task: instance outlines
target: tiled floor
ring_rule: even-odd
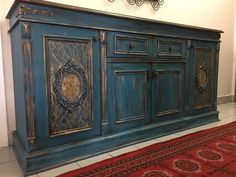
[[[218,110],[220,111],[220,117],[221,121],[215,123],[209,124],[191,129],[181,132],[148,141],[131,146],[127,147],[94,157],[80,161],[67,165],[47,171],[31,176],[32,177],[53,177],[55,176],[71,170],[80,168],[99,161],[117,156],[121,154],[135,150],[155,143],[164,141],[191,133],[201,130],[218,126],[231,122],[236,120],[236,103],[226,103],[228,104],[223,104],[218,106]],[[16,160],[15,156],[11,148],[7,147],[5,148],[0,148],[0,177],[21,177],[23,176],[18,163]]]

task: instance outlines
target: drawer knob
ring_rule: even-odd
[[[129,47],[130,49],[134,49],[136,47],[135,44],[136,43],[130,43]]]

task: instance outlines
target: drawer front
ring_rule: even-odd
[[[143,57],[150,55],[150,49],[148,36],[139,35],[120,33],[113,33],[113,32],[108,34],[108,57],[114,57],[119,56],[117,57],[128,56],[145,56]]]
[[[158,39],[157,42],[157,55],[160,56],[166,56],[181,57],[185,57],[186,45],[186,43],[185,42],[180,40],[164,39]]]

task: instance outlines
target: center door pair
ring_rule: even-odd
[[[108,122],[109,132],[128,130],[129,128],[138,127],[149,124],[178,118],[184,113],[184,79],[185,75],[184,70],[185,66],[184,63],[156,63],[152,64],[140,63],[109,63],[107,68],[108,78],[107,88],[108,90]]]

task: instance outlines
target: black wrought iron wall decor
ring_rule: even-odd
[[[157,11],[160,7],[162,4],[163,6],[164,0],[149,0],[153,8],[153,9]],[[136,4],[137,6],[141,6],[146,0],[127,0],[130,5],[132,5]],[[113,2],[116,0],[109,0],[107,1]]]

